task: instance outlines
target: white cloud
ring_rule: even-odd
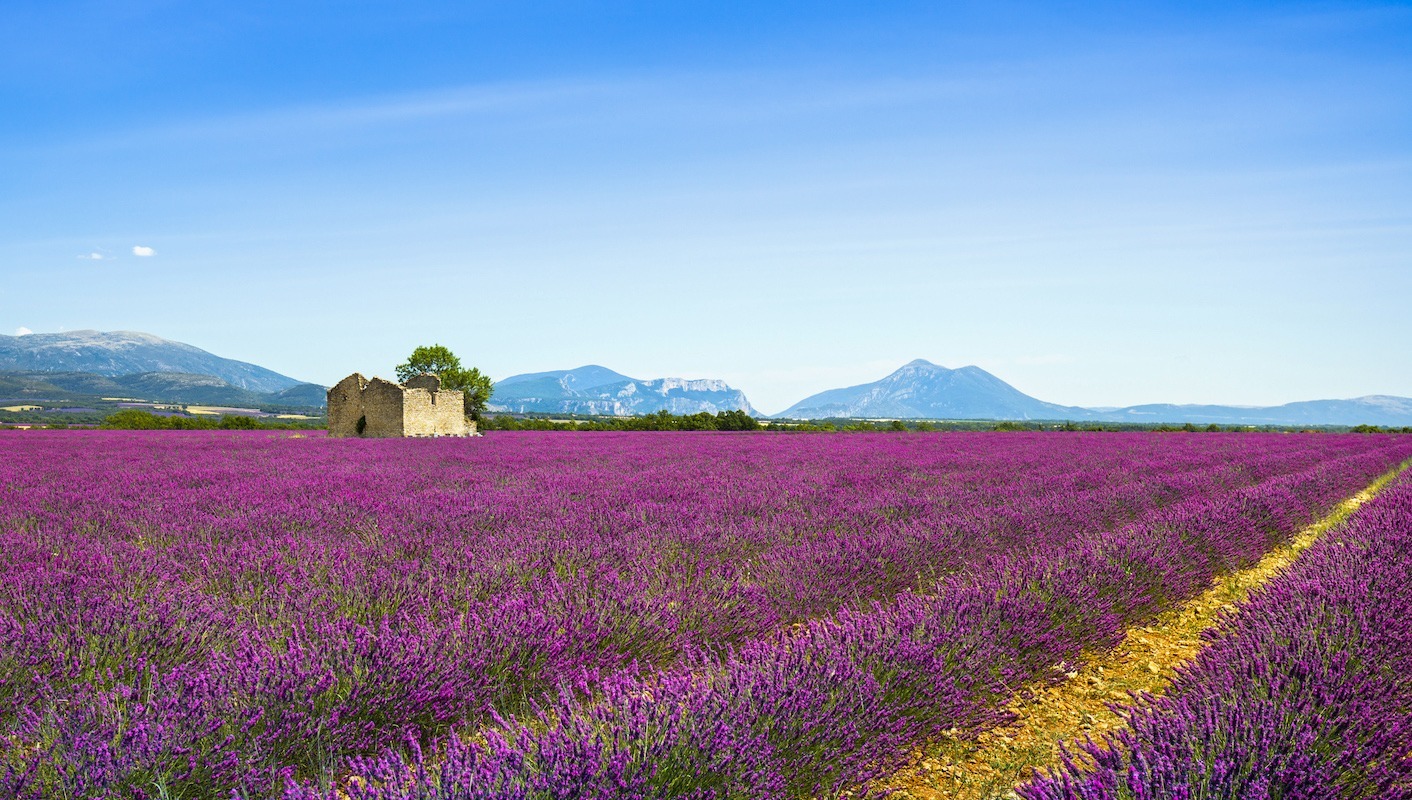
[[[34,332],[26,327],[21,326],[16,329],[14,335],[17,336],[21,336],[28,335]]]
[[[133,255],[140,257],[150,257],[156,254],[155,248],[139,245],[132,248]]]
[[[103,253],[96,251],[79,255],[78,258],[85,260],[103,260],[105,257]]]

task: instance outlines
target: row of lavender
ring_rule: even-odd
[[[348,442],[212,435],[161,437],[99,434],[8,441],[0,469],[0,706],[0,759],[10,793],[225,795],[233,786],[262,794],[288,777],[338,779],[348,758],[461,724],[471,732],[509,711],[519,711],[480,741],[502,745],[503,786],[534,781],[551,794],[570,785],[650,785],[680,795],[671,766],[680,761],[685,782],[792,792],[856,780],[948,713],[953,724],[988,725],[998,693],[1066,652],[1046,631],[1058,625],[1069,643],[1107,638],[1127,619],[1189,591],[1201,574],[1146,565],[1172,537],[1192,539],[1209,569],[1239,559],[1408,453],[1394,441],[1363,437],[943,436],[920,437],[506,436],[479,442]],[[1078,579],[1072,596],[1047,597],[1055,576],[1106,567],[1159,578],[1132,596]],[[960,638],[948,652],[932,645],[970,614],[1016,638]],[[1242,519],[1260,520],[1259,536],[1226,552],[1199,543]],[[580,690],[539,709],[554,685]],[[699,739],[714,707],[719,738]],[[578,698],[592,686],[605,701],[583,705]],[[1093,533],[1128,524],[1111,542]],[[788,638],[772,633],[814,618]]]
[[[1099,743],[1088,743],[1066,759],[1064,768],[1019,790],[1027,800],[1117,800],[1121,798],[1227,798],[1303,800],[1412,798],[1412,563],[1412,476],[1405,476],[1359,510],[1354,517],[1305,552],[1297,563],[1239,610],[1221,621],[1209,648],[1179,674],[1167,696],[1142,700],[1127,712],[1132,727]]]
[[[705,653],[674,669],[617,675],[591,700],[568,694],[526,716],[464,738],[453,736],[429,756],[409,740],[410,756],[395,753],[351,763],[353,777],[335,790],[290,785],[287,800],[401,800],[413,798],[749,798],[838,796],[894,771],[914,745],[949,728],[972,734],[1004,720],[1003,705],[1019,685],[1058,677],[1055,668],[1089,648],[1115,644],[1124,626],[1202,590],[1214,573],[1247,565],[1278,539],[1353,488],[1343,464],[1282,477],[1218,498],[1189,501],[1122,530],[1080,535],[1061,551],[995,554],[980,571],[943,580],[931,596],[908,595],[811,623],[798,632],[720,655]]]

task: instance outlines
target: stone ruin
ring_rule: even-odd
[[[464,393],[458,390],[441,391],[440,377],[433,374],[417,375],[401,385],[376,377],[369,380],[356,372],[327,390],[329,433],[332,437],[393,438],[398,437],[476,436],[476,422],[466,419]]]

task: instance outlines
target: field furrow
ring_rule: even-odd
[[[1412,579],[1412,480],[1406,474],[1307,549],[1293,565],[1255,593],[1233,613],[1221,615],[1202,652],[1179,670],[1166,694],[1136,697],[1121,710],[1126,724],[1098,738],[1066,749],[1060,762],[1016,791],[1027,800],[1111,800],[1148,797],[1225,798],[1310,800],[1412,797],[1412,637],[1407,626],[1412,607],[1406,587]]]
[[[1162,695],[1177,672],[1209,645],[1209,632],[1257,591],[1281,575],[1310,545],[1342,522],[1412,465],[1405,462],[1269,553],[1251,567],[1217,577],[1210,588],[1194,599],[1128,631],[1114,650],[1089,655],[1059,683],[1023,693],[1010,707],[1015,721],[968,740],[952,736],[928,744],[915,754],[916,761],[887,783],[897,791],[896,797],[924,800],[992,800],[1014,795],[1012,789],[1040,771],[1060,765],[1063,754],[1088,741],[1125,727],[1124,703],[1137,695]]]

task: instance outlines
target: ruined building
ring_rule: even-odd
[[[465,418],[465,395],[459,390],[441,391],[439,376],[424,374],[410,379],[403,385],[375,377],[369,380],[355,372],[328,390],[328,416],[330,437],[361,437],[466,436],[475,435],[475,423]]]

